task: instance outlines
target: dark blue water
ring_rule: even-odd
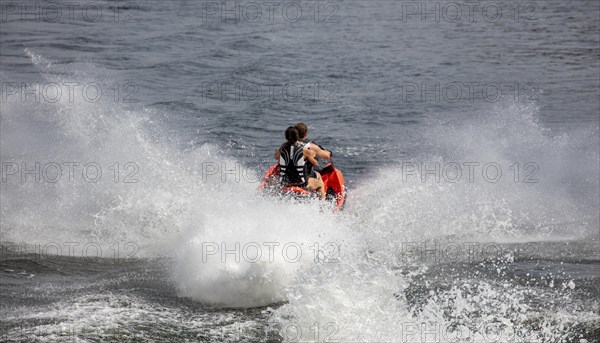
[[[0,14],[2,270],[2,340],[165,341],[421,341],[420,323],[433,323],[454,333],[440,340],[454,342],[458,332],[475,341],[598,342],[600,324],[598,271],[600,104],[600,5],[599,1],[467,2],[426,1],[209,2],[183,1],[1,2]],[[345,213],[333,216],[314,203],[296,204],[256,196],[257,179],[271,163],[274,149],[282,143],[285,128],[298,122],[308,123],[310,138],[334,152],[334,163],[347,177],[348,201]],[[246,244],[278,242],[274,261],[256,263],[227,256],[207,261],[201,252],[209,244],[232,246]],[[299,244],[304,255],[296,264],[276,254],[287,243]],[[315,250],[339,255],[334,264],[312,259]]]

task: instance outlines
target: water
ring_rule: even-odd
[[[2,260],[1,272],[2,341],[224,341],[457,342],[598,342],[600,335],[599,176],[600,46],[598,1],[479,2],[475,3],[366,1],[278,3],[271,9],[266,4],[228,2],[225,9],[208,2],[176,1],[58,3],[24,2],[26,13],[13,3],[2,3],[0,43],[2,190],[1,194]],[[256,196],[257,178],[267,169],[288,125],[306,121],[311,138],[334,151],[334,163],[345,174],[349,199],[344,213],[333,215],[313,202],[302,204]]]

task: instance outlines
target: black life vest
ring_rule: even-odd
[[[285,183],[295,185],[305,185],[307,182],[307,165],[310,164],[304,157],[304,148],[305,144],[301,142],[297,142],[294,144],[282,146],[280,150],[279,166],[280,170],[280,179]]]

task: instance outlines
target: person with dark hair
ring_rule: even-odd
[[[305,143],[306,148],[315,152],[316,158],[327,159],[331,159],[332,155],[332,152],[325,149],[321,146],[313,142],[308,139],[308,128],[306,124],[302,123],[299,123],[294,126],[299,132],[299,140]]]
[[[305,148],[305,144],[299,140],[300,136],[299,132],[293,125],[286,129],[285,134],[286,142],[282,144],[280,148],[275,151],[275,159],[279,162],[280,173],[280,177],[283,184],[287,186],[297,186],[305,188],[309,190],[315,191],[319,194],[319,198],[323,199],[325,195],[324,185],[321,176],[318,172],[312,170],[312,166],[318,165],[315,156],[315,152]]]
[[[314,152],[317,163],[312,165],[308,165],[308,171],[310,174],[313,170],[319,171],[321,170],[318,163],[318,159],[325,159],[330,160],[332,156],[332,152],[325,149],[321,146],[316,143],[309,140],[307,136],[308,136],[308,128],[306,124],[302,123],[299,123],[294,126],[298,131],[300,136],[299,140],[305,144],[305,149]]]

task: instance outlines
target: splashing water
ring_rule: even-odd
[[[598,228],[598,163],[597,126],[556,135],[537,122],[538,107],[504,103],[467,119],[464,126],[431,120],[424,135],[424,152],[372,174],[350,191],[347,210],[339,216],[319,211],[318,203],[301,204],[256,196],[256,182],[223,182],[220,177],[208,178],[202,173],[206,163],[235,165],[239,162],[211,145],[192,146],[183,151],[160,118],[162,113],[134,106],[127,107],[108,102],[92,103],[63,97],[57,103],[30,104],[13,97],[2,106],[2,161],[28,165],[72,162],[98,164],[104,173],[95,184],[78,177],[72,182],[32,182],[8,174],[1,187],[3,240],[28,243],[61,242],[98,242],[105,249],[115,242],[134,242],[139,249],[138,257],[166,256],[174,261],[173,282],[181,296],[224,307],[253,307],[285,302],[270,316],[274,327],[283,332],[284,340],[397,341],[421,341],[421,324],[444,328],[445,341],[489,339],[491,334],[514,341],[567,339],[579,323],[599,323],[598,314],[582,309],[550,311],[531,305],[531,298],[552,296],[556,291],[478,278],[437,280],[451,286],[439,289],[425,264],[398,262],[404,245],[416,242],[521,242],[590,237]],[[449,181],[406,171],[406,167],[454,163],[464,166],[464,162],[497,163],[505,174],[497,183],[485,179],[480,169],[473,180]],[[76,81],[80,84],[93,81],[80,74],[70,78],[48,71],[58,67],[29,51],[32,62],[45,71],[44,78],[53,82]],[[517,162],[522,173],[524,163],[535,162],[537,183],[526,183],[509,168]],[[316,257],[329,246],[338,258],[326,262]],[[424,277],[427,281],[418,291],[424,294],[421,303],[411,298],[415,287]],[[114,164],[137,182],[123,183],[123,173],[115,182]],[[256,180],[261,171],[240,169]],[[570,302],[571,286],[559,291]]]

